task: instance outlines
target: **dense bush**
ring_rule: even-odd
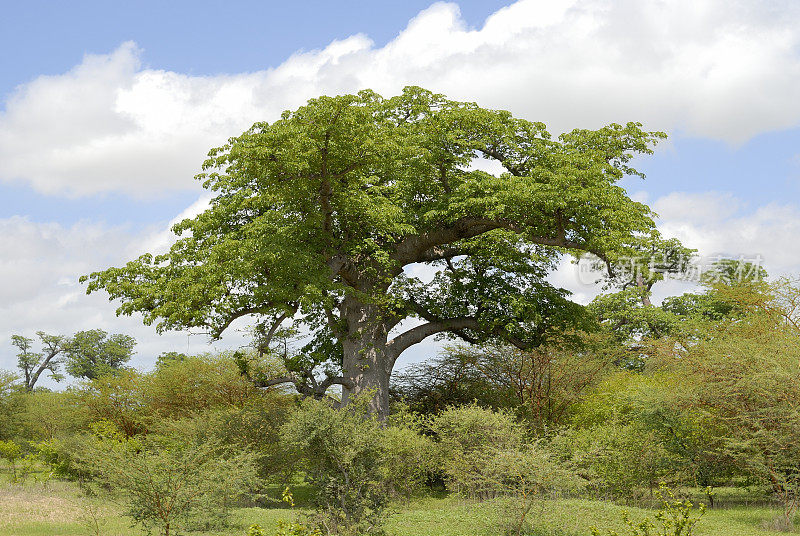
[[[84,404],[80,396],[72,388],[62,392],[36,391],[24,394],[21,398],[21,406],[19,416],[23,426],[23,432],[19,435],[26,440],[35,442],[52,440],[56,438],[64,438],[86,430],[91,418],[89,410]]]
[[[112,492],[117,500],[123,504],[127,515],[148,530],[155,528],[164,536],[186,529],[204,530],[225,525],[237,499],[249,493],[255,484],[256,473],[252,454],[245,452],[231,452],[217,442],[175,436],[167,437],[151,436],[131,439],[110,427],[101,430],[96,426],[98,437],[89,447],[84,459],[96,476],[96,480]]]
[[[405,411],[401,411],[390,417],[390,426],[383,428],[381,442],[382,472],[382,481],[394,497],[408,498],[422,489],[424,485],[438,470],[436,446],[431,437],[423,433],[425,424],[421,418]]]
[[[146,400],[144,393],[148,377],[134,370],[123,370],[113,374],[106,374],[83,384],[79,392],[80,400],[89,412],[93,422],[100,421],[107,421],[112,423],[128,438],[147,431],[153,420],[151,412],[147,411]]]
[[[315,503],[319,514],[316,521],[326,533],[339,534],[381,534],[382,515],[389,498],[389,491],[383,479],[384,469],[382,450],[384,433],[380,422],[366,413],[366,398],[356,400],[345,409],[337,410],[329,402],[310,399],[305,400],[299,410],[291,415],[283,430],[283,438],[286,444],[300,453],[307,477],[316,489]]]
[[[297,453],[281,443],[280,428],[287,420],[289,415],[295,408],[295,401],[290,397],[276,393],[259,393],[240,407],[226,406],[206,410],[181,419],[160,421],[152,427],[153,431],[161,435],[182,437],[188,435],[202,439],[215,441],[225,445],[232,449],[251,452],[254,456],[259,476],[263,479],[285,485],[296,471]]]
[[[589,492],[593,497],[653,504],[657,484],[704,486],[756,484],[785,507],[778,526],[791,530],[800,504],[800,412],[800,365],[797,360],[800,337],[800,284],[784,284],[715,288],[714,300],[736,304],[709,315],[702,299],[669,302],[683,324],[660,337],[648,335],[646,352],[636,345],[642,342],[625,338],[625,355],[637,357],[637,367],[610,365],[605,357],[595,355],[581,368],[587,345],[573,355],[549,347],[526,353],[487,347],[448,355],[445,369],[434,373],[435,389],[410,402],[424,413],[413,413],[396,399],[387,422],[373,418],[360,398],[341,410],[333,399],[302,401],[279,388],[257,389],[230,356],[166,356],[151,373],[120,369],[61,392],[23,391],[14,375],[0,374],[0,451],[12,480],[22,480],[34,462],[46,468],[42,475],[79,480],[83,488],[114,493],[136,522],[163,532],[221,525],[234,504],[256,504],[303,476],[317,512],[280,528],[278,534],[380,534],[388,507],[435,488],[488,503],[480,507],[500,514],[496,534],[536,534],[533,509],[555,495]],[[690,527],[686,507],[673,500],[661,516],[681,515],[670,526]],[[627,525],[631,531],[652,530],[638,521]],[[439,408],[446,399],[467,403]],[[464,399],[478,391],[478,400]]]
[[[473,403],[488,408],[509,410],[524,420],[527,426],[540,431],[568,423],[574,408],[591,388],[605,376],[615,358],[607,337],[595,334],[576,333],[566,340],[523,351],[507,345],[489,344],[477,346],[462,345],[447,347],[440,355],[429,361],[417,364],[398,374],[393,383],[393,395],[396,400],[402,400],[419,413],[433,415],[451,406],[467,405]]]
[[[92,421],[105,420],[112,422],[128,437],[149,431],[156,423],[190,417],[209,410],[224,408],[240,408],[279,405],[277,395],[256,388],[253,383],[241,375],[233,360],[228,355],[190,357],[180,360],[172,360],[146,374],[131,370],[124,370],[84,382],[78,389],[79,403],[86,407]]]
[[[448,408],[431,420],[430,428],[437,440],[437,448],[440,465],[448,489],[469,497],[486,498],[497,493],[495,489],[484,487],[487,459],[493,457],[497,452],[521,448],[524,441],[523,429],[508,413],[489,410],[473,404],[465,406]]]
[[[553,440],[550,446],[561,460],[587,479],[595,493],[603,498],[616,499],[633,498],[647,490],[652,493],[660,482],[674,473],[674,461],[656,433],[634,422],[609,421],[589,428],[565,430]]]
[[[16,375],[6,371],[0,370],[0,440],[6,439],[10,439],[20,432],[21,424],[19,417],[22,407],[22,397],[20,385]]]
[[[160,419],[186,417],[196,412],[219,407],[244,407],[261,394],[251,381],[241,375],[233,359],[228,354],[210,355],[169,360],[149,375],[143,391],[147,411]]]

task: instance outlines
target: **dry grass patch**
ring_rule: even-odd
[[[46,489],[40,486],[35,487],[7,486],[0,489],[0,527],[26,522],[40,522],[49,523],[68,522],[77,520],[81,514],[80,498],[65,496],[62,490]]]

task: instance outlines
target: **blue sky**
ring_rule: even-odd
[[[134,334],[140,342],[136,364],[147,367],[161,350],[207,350],[202,337],[178,333],[159,337],[136,318],[118,318],[102,296],[85,296],[76,279],[81,274],[123,262],[141,253],[169,247],[169,223],[202,210],[206,197],[193,178],[207,150],[259,120],[268,120],[318,94],[351,92],[368,86],[388,95],[411,83],[546,123],[555,131],[634,120],[669,133],[669,141],[638,163],[648,180],[626,179],[623,184],[632,195],[657,209],[662,231],[707,255],[758,255],[776,275],[800,272],[800,61],[800,9],[794,1],[778,2],[703,0],[660,2],[645,0],[483,0],[433,4],[429,1],[165,2],[3,2],[0,43],[0,219],[0,369],[15,366],[9,335],[43,330],[67,334],[95,327]],[[574,291],[577,299],[588,300],[597,289],[578,284],[567,265],[553,278]],[[245,336],[234,329],[216,348],[240,345]],[[410,353],[407,360],[422,358],[437,348],[429,343]]]
[[[143,1],[130,3],[101,1],[60,2],[43,1],[3,2],[4,17],[0,23],[0,49],[16,53],[3,55],[0,71],[0,109],[4,109],[6,100],[18,86],[43,75],[60,75],[78,64],[86,53],[102,54],[114,50],[126,41],[134,41],[142,50],[142,64],[147,67],[201,76],[258,71],[279,65],[294,52],[323,48],[332,41],[365,32],[379,47],[394,38],[418,12],[432,4],[430,0],[351,1],[247,2],[197,1],[174,0],[169,2]],[[26,184],[0,182],[0,218],[22,213],[36,220],[70,223],[86,217],[108,221],[124,221],[136,225],[152,223],[156,217],[170,219],[197,198],[195,193],[153,197],[143,200],[113,194],[68,199],[39,195]],[[487,16],[509,3],[496,0],[459,2],[461,16],[469,26],[480,26]]]

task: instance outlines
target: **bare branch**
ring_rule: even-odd
[[[298,393],[306,397],[311,397],[319,399],[324,398],[328,389],[334,385],[341,385],[351,390],[354,386],[353,380],[339,376],[328,376],[321,382],[317,383],[312,374],[303,373],[302,379],[294,375],[289,375],[263,380],[253,380],[254,385],[259,388],[266,388],[289,383],[293,384]],[[311,380],[311,385],[308,384]]]
[[[471,317],[460,317],[455,318],[428,322],[424,324],[411,329],[397,336],[387,343],[386,348],[387,353],[393,361],[405,350],[409,347],[420,342],[430,336],[439,333],[448,331],[452,332],[465,329],[481,329],[476,319]]]

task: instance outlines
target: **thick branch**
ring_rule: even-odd
[[[239,318],[252,314],[264,314],[269,310],[270,306],[260,306],[258,307],[250,307],[241,309],[232,313],[220,324],[213,328],[210,335],[213,340],[219,339],[224,331],[229,327],[232,322]]]
[[[64,351],[65,339],[62,335],[48,335],[40,330],[37,334],[42,342],[43,349],[46,353],[45,357],[39,365],[35,372],[31,375],[31,370],[25,369],[26,389],[31,392],[41,375],[46,370],[56,373],[57,362],[56,357]]]
[[[479,325],[476,319],[471,317],[461,317],[428,322],[411,329],[397,336],[387,343],[386,349],[387,354],[393,362],[403,351],[430,336],[439,333],[448,331],[455,332],[465,329],[480,329]]]
[[[531,350],[536,344],[525,341],[509,333],[499,326],[489,329],[482,326],[475,317],[468,316],[445,319],[437,318],[419,304],[412,302],[408,304],[416,314],[428,322],[411,329],[397,336],[386,344],[386,353],[393,362],[408,348],[437,333],[450,332],[465,341],[472,344],[479,342],[476,338],[468,334],[465,330],[472,330],[494,336],[503,340],[521,350]]]
[[[496,229],[505,229],[521,234],[525,231],[524,227],[515,222],[509,220],[466,217],[457,220],[452,224],[429,232],[405,237],[399,243],[392,257],[396,261],[402,266],[416,262],[424,262],[430,257],[434,260],[445,257],[436,254],[437,248],[460,240],[472,238]],[[526,238],[528,242],[535,244],[581,250],[586,249],[584,244],[567,239],[563,230],[559,230],[556,236],[550,237],[530,237]]]
[[[355,386],[351,380],[340,376],[332,377],[326,377],[326,379],[318,383],[314,380],[310,386],[307,377],[299,378],[294,375],[287,375],[266,380],[254,380],[254,386],[261,388],[267,388],[288,383],[292,383],[297,391],[304,396],[309,396],[320,399],[326,396],[326,392],[332,385],[341,385],[348,389],[352,389]]]
[[[509,163],[507,156],[501,153],[495,149],[490,147],[486,147],[478,149],[483,155],[494,159],[500,162],[508,172],[515,176],[523,176],[523,169],[517,166],[514,166]]]
[[[26,386],[29,391],[32,391],[42,373],[46,370],[51,369],[51,364],[53,364],[53,359],[61,352],[63,348],[59,347],[58,348],[49,350],[47,355],[35,372],[27,381],[27,385]]]
[[[260,353],[264,353],[268,352],[273,338],[281,324],[288,318],[294,316],[300,306],[296,304],[292,304],[287,311],[285,311],[276,317],[273,321],[268,331],[258,341],[258,350]]]
[[[420,256],[420,260],[417,262],[431,262],[439,260],[449,260],[455,257],[466,254],[465,248],[452,247],[435,246],[425,251]]]

